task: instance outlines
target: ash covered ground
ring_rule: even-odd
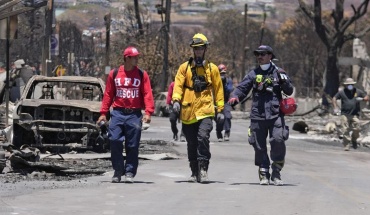
[[[42,158],[41,162],[54,165],[58,167],[63,167],[71,170],[67,173],[53,170],[49,171],[36,168],[29,168],[27,167],[10,171],[3,171],[7,173],[0,174],[0,184],[13,183],[28,181],[62,181],[83,180],[88,177],[102,175],[109,171],[113,171],[110,159],[110,155],[109,153],[103,158],[87,159],[83,156],[80,158],[70,159],[52,158]],[[309,139],[311,143],[330,145],[338,147],[342,147],[342,140],[338,137],[336,124],[337,126],[339,123],[339,117],[335,116],[327,117],[322,117],[315,116],[311,117],[290,117],[286,119],[290,127],[292,133],[302,133],[299,139]],[[161,140],[142,140],[141,142],[139,155],[151,155],[167,153],[183,157],[187,155],[180,155],[173,146],[175,146],[173,142]],[[359,141],[364,144],[356,150],[360,151],[370,151],[370,138],[365,131]],[[300,132],[294,131],[293,132],[294,124],[301,121],[305,122],[304,126],[301,125],[299,126]],[[90,154],[94,158],[94,154],[98,155],[98,153],[88,151],[80,155]],[[139,163],[150,162],[147,158],[141,159]],[[62,157],[66,157],[69,154],[61,154]],[[370,127],[368,122],[366,127]],[[368,128],[364,130],[370,131],[370,129]],[[78,157],[79,153],[74,156]],[[305,131],[305,125],[307,128]]]
[[[13,184],[21,182],[44,181],[82,181],[88,177],[102,175],[109,171],[113,171],[109,154],[105,158],[89,159],[80,158],[70,159],[64,159],[60,158],[68,154],[59,154],[62,156],[58,158],[50,158],[46,157],[40,160],[38,163],[44,163],[50,165],[67,169],[67,172],[57,171],[56,169],[31,167],[27,167],[16,169],[9,168],[9,162],[8,162],[3,174],[0,174],[0,187],[6,184]],[[182,156],[173,147],[174,143],[160,140],[155,140],[151,141],[141,141],[139,154],[141,155],[170,154],[178,156]],[[147,159],[139,159],[139,165],[151,161]],[[88,154],[92,157],[99,154],[88,151],[84,153],[84,155]],[[69,154],[74,154],[75,158],[79,156],[73,151]]]

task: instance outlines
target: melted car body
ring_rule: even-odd
[[[58,147],[62,146],[91,149],[103,149],[108,147],[106,138],[102,138],[101,129],[95,124],[101,113],[99,113],[105,87],[104,81],[99,78],[89,77],[71,76],[48,77],[35,75],[27,82],[20,99],[15,106],[13,114],[13,136],[12,141],[13,145],[19,147],[25,144],[36,147]]]

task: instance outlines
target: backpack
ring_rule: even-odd
[[[113,75],[113,80],[114,80],[118,73],[119,68],[114,68]],[[138,70],[139,68],[139,73],[141,81],[142,81],[143,77],[143,72],[139,67]]]

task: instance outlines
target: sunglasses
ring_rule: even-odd
[[[206,48],[203,46],[197,46],[192,48],[195,50],[204,50]]]
[[[270,53],[264,52],[257,52],[253,54],[257,57],[260,56],[264,57],[266,55]]]

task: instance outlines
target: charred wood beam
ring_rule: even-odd
[[[99,175],[103,174],[107,172],[106,170],[92,169],[69,169],[65,170],[61,170],[60,173],[63,174],[67,175],[74,174],[95,174]]]
[[[30,8],[26,7],[28,8],[23,8],[16,10],[3,14],[0,15],[0,20],[5,18],[20,14],[36,9],[34,8]]]
[[[6,4],[8,2],[13,1],[11,0],[0,0],[0,5],[2,6]]]
[[[8,0],[2,0],[0,3],[1,7],[0,5],[0,12],[1,12],[8,9],[12,7],[22,1],[20,0],[14,0],[11,2]]]

